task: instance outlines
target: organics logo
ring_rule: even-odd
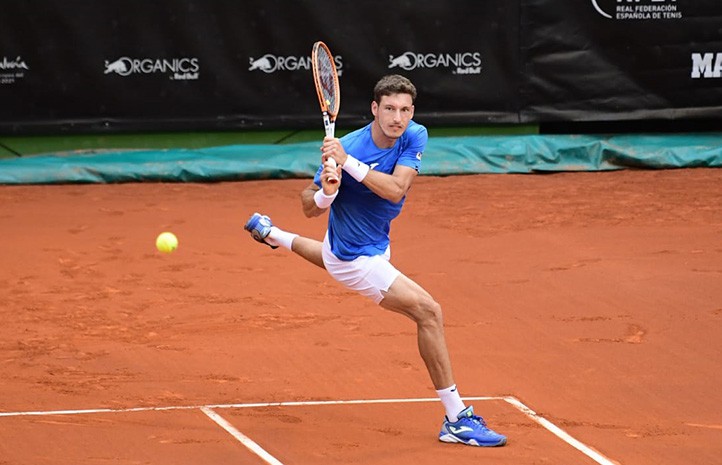
[[[390,54],[388,68],[391,69],[397,67],[407,71],[422,69],[445,68],[450,69],[452,74],[480,74],[482,69],[481,62],[481,53],[468,51],[451,53],[422,53],[407,51],[396,56]]]
[[[170,80],[197,80],[199,77],[199,71],[200,67],[198,58],[176,58],[168,59],[122,57],[111,62],[106,60],[104,64],[105,67],[104,74],[109,74],[113,73],[124,77],[134,74],[146,75],[159,73],[168,75]]]
[[[282,56],[270,54],[266,54],[258,58],[249,57],[249,71],[260,71],[269,74],[284,71],[288,71],[311,70],[311,56]],[[334,60],[339,76],[342,75],[343,69],[342,56],[335,56]]]

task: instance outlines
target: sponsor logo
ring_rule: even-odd
[[[457,428],[453,426],[449,425],[449,427],[450,431],[454,434],[459,434],[465,432],[474,432],[473,428],[465,426],[462,426]]]
[[[30,69],[25,61],[19,56],[11,58],[4,56],[0,62],[0,84],[14,84],[16,81],[25,77],[25,72]]]
[[[186,57],[165,59],[155,58],[138,58],[122,57],[112,61],[105,61],[105,67],[104,74],[116,74],[121,76],[140,75],[163,74],[168,76],[170,80],[195,80],[199,79],[199,72],[200,68],[199,59]]]
[[[419,69],[424,69],[445,68],[450,70],[452,74],[481,74],[482,64],[481,56],[480,52],[473,52],[469,51],[450,53],[421,53],[408,51],[396,56],[390,54],[388,69],[399,68],[408,71]]]
[[[370,164],[369,163],[369,168],[370,170],[374,170],[377,165],[378,167],[379,163],[375,162]]]
[[[697,79],[700,78],[718,78],[722,77],[722,52],[716,53],[692,53],[691,56],[692,65],[691,74],[691,78]]]
[[[281,56],[270,54],[266,54],[257,58],[253,57],[249,57],[249,66],[248,71],[258,71],[269,74],[279,72],[310,71],[312,66],[310,56]],[[341,76],[343,72],[343,61],[341,56],[335,56],[334,59],[338,75]]]
[[[598,14],[608,19],[623,20],[659,20],[682,19],[682,13],[677,0],[590,0],[594,8]]]
[[[9,60],[7,57],[3,57],[2,61],[0,61],[0,70],[9,70],[22,69],[29,70],[29,68],[23,59],[19,56],[14,59]]]

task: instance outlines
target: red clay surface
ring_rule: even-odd
[[[273,250],[253,242],[241,228],[250,212],[263,211],[282,227],[321,239],[326,217],[308,221],[301,213],[298,194],[308,180],[206,184],[139,184],[0,187],[0,412],[18,412],[75,409],[183,406],[285,401],[436,397],[416,349],[413,323],[342,289],[323,272],[285,250]],[[402,215],[392,226],[393,262],[427,289],[442,303],[457,383],[463,396],[513,395],[581,441],[621,464],[722,464],[722,169],[417,178]],[[443,411],[439,403],[273,407],[216,410],[285,465],[410,463],[428,465],[464,460],[489,464],[590,464],[594,462],[501,400],[474,403],[493,428],[510,436],[505,448],[481,449],[439,443],[436,438]],[[0,464],[133,464],[264,463],[198,409],[186,410],[0,417]],[[178,252],[163,256],[154,249],[155,236],[168,229],[181,239]]]

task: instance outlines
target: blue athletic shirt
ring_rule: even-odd
[[[398,216],[405,201],[405,197],[397,204],[378,196],[365,186],[346,173],[344,173],[338,195],[331,205],[328,226],[328,234],[332,252],[341,260],[349,261],[361,256],[372,256],[385,253],[390,243],[389,233],[391,221]],[[366,126],[344,136],[340,140],[346,152],[361,161],[369,165],[371,169],[392,175],[397,164],[410,167],[419,172],[422,155],[428,140],[428,132],[424,126],[411,121],[403,134],[390,149],[377,148],[371,137],[371,123]],[[321,166],[315,175],[314,183],[320,187]]]

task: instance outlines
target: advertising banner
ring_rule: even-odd
[[[126,131],[209,130],[260,128],[312,128],[321,126],[310,66],[310,52],[313,42],[323,39],[333,51],[341,82],[340,127],[354,127],[369,120],[373,85],[383,74],[398,73],[409,76],[419,89],[415,119],[426,124],[443,125],[648,120],[709,120],[722,119],[722,2],[715,0],[459,0],[451,3],[426,0],[390,4],[379,0],[359,2],[348,0],[303,2],[284,0],[230,2],[223,0],[64,0],[35,0],[31,2],[5,2],[0,23],[0,134]]]
[[[522,121],[581,121],[721,118],[722,112],[722,1],[711,0],[522,0],[521,47],[523,100],[520,115]]]
[[[346,0],[305,2],[278,0],[231,2],[220,0],[104,0],[36,0],[32,2],[7,2],[0,18],[0,128],[3,133],[136,130],[163,130],[319,127],[319,111],[311,76],[310,53],[313,42],[323,39],[334,53],[342,86],[339,125],[361,123],[369,118],[373,84],[384,74],[401,73],[412,79],[419,89],[416,119],[438,124],[518,122],[518,3],[503,0],[461,1],[451,5],[429,0],[393,4],[377,0],[358,2]]]

